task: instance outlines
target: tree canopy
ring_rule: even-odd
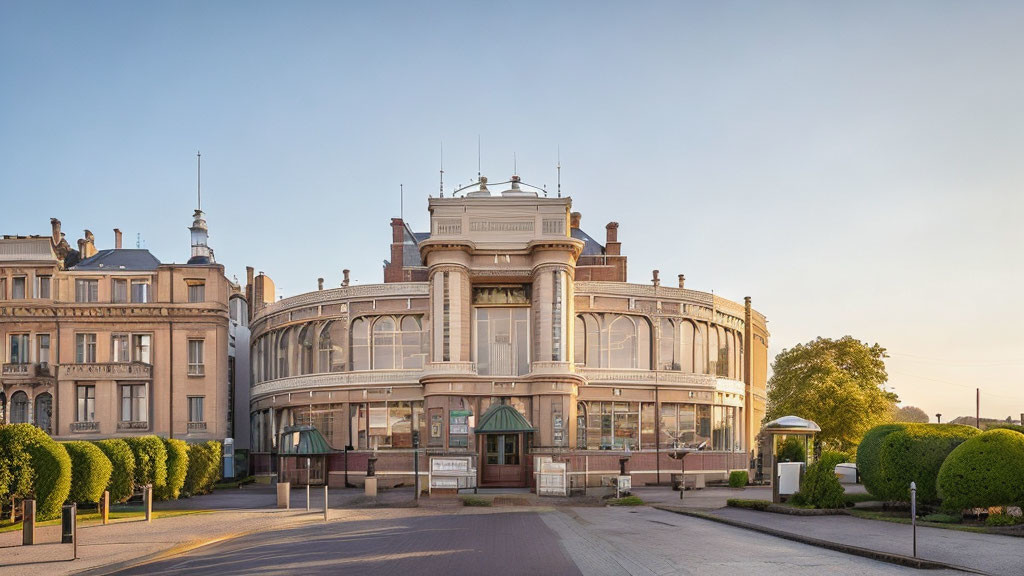
[[[838,339],[821,338],[784,350],[774,359],[773,375],[768,384],[767,418],[771,420],[788,415],[794,415],[815,421],[822,428],[815,440],[830,449],[845,451],[853,449],[868,430],[891,419],[898,396],[882,389],[887,377],[884,361],[885,349],[877,344],[869,345],[849,336]]]
[[[898,422],[917,423],[929,423],[930,419],[927,413],[923,410],[914,406],[905,406],[896,410],[894,414],[894,421]]]

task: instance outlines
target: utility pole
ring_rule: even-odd
[[[980,429],[980,388],[976,388],[976,428]]]

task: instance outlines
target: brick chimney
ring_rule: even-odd
[[[606,244],[605,249],[606,255],[613,256],[621,255],[621,244],[617,239],[617,233],[619,225],[617,222],[609,222],[606,226]]]
[[[118,228],[113,229],[115,240],[115,249],[122,249],[122,233]]]
[[[581,224],[581,212],[572,212],[570,215],[570,225],[572,229],[579,229]]]
[[[245,296],[247,300],[247,305],[250,320],[253,316],[254,310],[254,268],[250,266],[246,266],[246,277]]]
[[[350,282],[350,270],[348,269],[344,269],[343,272],[343,277],[342,286],[345,287],[349,286]]]
[[[384,282],[402,282],[404,274],[403,267],[404,229],[404,221],[400,218],[391,218],[392,233],[391,256],[388,266],[385,267],[384,274]]]
[[[682,289],[684,288],[685,280],[685,275],[683,274],[679,274],[678,277],[678,286],[681,290]]]
[[[653,286],[657,287],[660,286],[659,270],[655,269],[653,272],[652,282]]]
[[[324,282],[324,277],[323,279],[322,277],[317,279],[318,281],[318,291],[322,291],[323,290]]]

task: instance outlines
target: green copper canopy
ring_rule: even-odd
[[[314,426],[306,425],[285,427],[281,435],[281,441],[279,445],[279,455],[310,455],[329,454],[333,451],[321,433]]]
[[[513,406],[501,404],[493,404],[481,417],[479,423],[474,430],[476,434],[506,433],[533,432],[536,431],[523,416]]]

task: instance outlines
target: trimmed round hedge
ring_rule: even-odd
[[[881,483],[880,455],[882,444],[888,435],[906,428],[908,424],[885,424],[874,427],[867,432],[858,446],[856,456],[857,468],[864,486],[869,493],[876,495]]]
[[[63,446],[47,436],[46,441],[38,441],[31,443],[28,447],[35,478],[33,484],[37,508],[37,518],[44,520],[59,517],[61,512],[61,507],[67,499],[71,489],[72,471],[72,464],[68,453]]]
[[[112,471],[106,488],[110,493],[110,498],[112,503],[126,502],[133,494],[135,478],[135,460],[132,450],[124,440],[118,439],[108,439],[94,442],[94,445],[100,449],[112,464]]]
[[[738,471],[732,471],[729,476],[729,486],[735,488],[745,487],[749,481],[749,476],[747,470],[740,470]]]
[[[938,487],[943,499],[943,506],[952,509],[1014,505],[1024,505],[1024,434],[1005,429],[993,429],[980,434],[964,442],[952,451],[943,463],[938,473]]]
[[[206,442],[193,444],[189,446],[188,467],[185,482],[182,492],[187,496],[202,494],[212,491],[213,485],[220,477],[221,457],[222,448],[220,442],[210,440]]]
[[[177,499],[185,482],[189,459],[189,447],[187,443],[181,440],[163,438],[163,442],[167,455],[166,465],[167,471],[165,483],[156,487],[155,492],[156,498],[162,500]]]
[[[163,485],[167,478],[167,452],[162,439],[154,435],[131,437],[124,438],[134,456],[135,462],[134,479],[136,487],[150,484],[156,487]]]
[[[82,504],[99,502],[109,483],[111,477],[113,466],[110,460],[101,449],[91,443],[83,441],[69,441],[62,443],[71,460],[71,489],[68,497],[70,501]]]
[[[12,496],[19,497],[30,495],[33,491],[34,473],[28,446],[34,442],[44,441],[50,439],[42,430],[30,424],[13,424],[0,427],[0,491],[0,497],[6,499]]]
[[[876,489],[872,494],[884,500],[905,502],[910,500],[910,482],[916,482],[918,500],[923,503],[936,503],[940,500],[937,488],[937,477],[943,462],[954,449],[968,439],[981,433],[975,428],[961,425],[945,424],[909,424],[906,428],[887,435],[882,444],[879,456],[881,472]]]

